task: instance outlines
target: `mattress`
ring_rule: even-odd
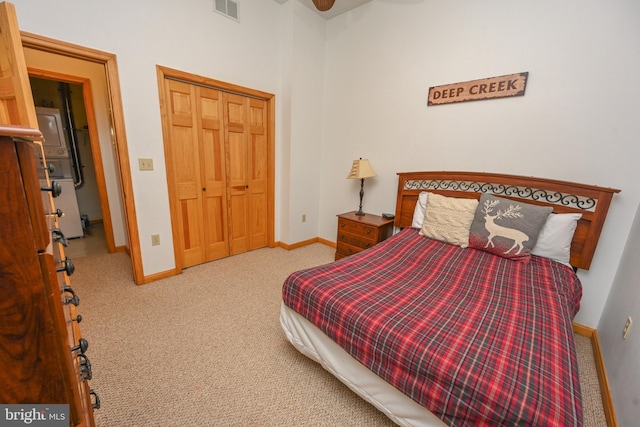
[[[323,333],[309,321],[282,303],[280,313],[280,323],[287,339],[298,351],[321,365],[326,370],[346,385],[353,391],[386,415],[399,426],[424,427],[440,427],[445,425],[439,418],[396,389],[362,365]]]
[[[512,425],[543,425],[582,426],[582,411],[572,326],[572,319],[579,307],[581,285],[572,269],[559,263],[535,256],[527,263],[511,261],[486,252],[468,248],[464,249],[420,236],[415,229],[406,229],[382,243],[363,252],[333,263],[293,273],[283,284],[283,303],[308,321],[359,363],[409,398],[451,426]]]

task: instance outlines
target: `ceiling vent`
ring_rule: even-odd
[[[214,0],[214,10],[219,13],[238,22],[239,22],[239,18],[238,9],[239,9],[238,2],[234,0]]]

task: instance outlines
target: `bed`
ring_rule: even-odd
[[[415,426],[551,425],[558,426],[582,426],[582,408],[572,324],[583,292],[575,270],[590,267],[612,197],[620,190],[553,180],[497,174],[461,172],[399,172],[395,224],[399,232],[370,249],[332,263],[292,273],[284,283],[280,319],[285,336],[295,348],[318,363],[363,398],[375,406],[398,425]]]

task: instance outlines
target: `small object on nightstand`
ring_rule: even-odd
[[[385,219],[394,219],[395,217],[395,215],[390,213],[382,213],[382,217]]]
[[[390,237],[393,233],[393,220],[384,218],[378,215],[370,214],[359,215],[354,211],[338,215],[338,227],[335,260],[363,251]]]

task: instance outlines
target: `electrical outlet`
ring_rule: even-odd
[[[139,158],[139,170],[142,171],[150,171],[154,170],[153,163],[153,159],[149,158]]]
[[[160,245],[160,238],[159,234],[153,234],[155,235],[151,235],[151,238],[152,246],[156,246]]]
[[[306,214],[302,214],[302,218],[301,220],[302,222],[306,222]]]
[[[626,340],[630,331],[632,324],[632,318],[629,316],[627,319],[627,320],[623,329],[623,339]]]

